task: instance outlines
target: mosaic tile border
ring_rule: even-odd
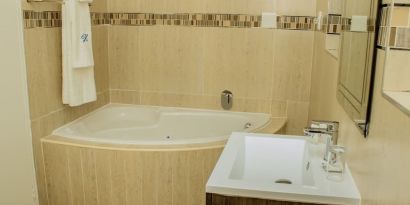
[[[111,13],[110,15],[111,25],[143,26],[164,25],[184,26],[205,27],[230,27],[247,28],[260,27],[261,17],[256,15],[232,14],[202,14],[196,13],[164,14],[142,13]]]
[[[277,27],[278,29],[297,30],[312,30],[312,31],[316,30],[316,17],[304,16],[278,16],[277,19]]]
[[[385,5],[382,9],[381,14],[381,18],[379,32],[379,37],[377,40],[377,45],[383,49],[387,47],[394,49],[399,49],[410,50],[410,4],[404,4],[402,5],[395,5],[394,9],[392,9],[391,5]],[[400,9],[401,11],[399,12],[395,9]],[[403,10],[404,8],[404,16],[403,14]]]
[[[387,36],[389,32],[388,22],[391,11],[391,7],[387,6],[389,7],[382,7],[381,10],[381,15],[379,25],[379,32],[377,41],[377,45],[384,48],[385,47],[387,46],[389,40]]]
[[[193,13],[165,14],[143,13],[91,13],[92,25],[114,25],[137,26],[149,26],[162,25],[202,27],[215,27],[238,28],[260,28],[262,16],[258,15],[234,14],[209,14]],[[25,29],[41,27],[47,28],[56,27],[61,27],[61,12],[57,11],[45,11],[41,12],[31,11],[23,11]],[[278,29],[299,30],[316,30],[315,17],[303,16],[278,16],[277,19],[278,25]]]
[[[204,27],[244,28],[260,28],[262,19],[261,15],[233,14],[216,14],[194,13],[161,14],[149,13],[91,13],[92,25],[110,25],[133,26],[154,26],[158,25],[179,26]],[[343,18],[339,15],[331,15],[323,17],[321,29],[317,27],[317,18],[312,16],[277,16],[277,29],[313,31],[321,31],[330,34],[339,34],[344,31],[349,31],[351,20],[347,18]],[[50,12],[48,11],[42,12],[28,11],[24,11],[25,28],[47,27],[61,27],[61,13],[57,11]]]
[[[61,16],[61,12],[57,11],[44,11],[40,12],[30,11],[23,11],[24,27],[25,28],[32,28],[41,27],[48,28],[57,27],[61,27],[62,23]]]

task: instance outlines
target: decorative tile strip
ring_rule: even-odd
[[[404,27],[392,27],[390,31],[390,40],[389,45],[391,48],[406,49],[410,49],[410,27],[402,28]]]
[[[386,47],[389,40],[387,36],[389,31],[388,25],[388,21],[390,14],[391,10],[390,8],[392,7],[383,7],[381,11],[380,23],[379,28],[379,32],[377,41],[377,45],[382,47]]]
[[[279,29],[298,30],[311,30],[311,31],[315,30],[315,21],[316,17],[302,16],[278,16],[277,19],[277,28]]]
[[[111,21],[111,25],[143,26],[164,25],[186,26],[203,27],[236,27],[245,28],[260,27],[261,17],[256,15],[232,14],[182,14],[164,14],[142,13],[111,13],[110,16]]]
[[[144,13],[91,13],[92,25],[111,25],[134,26],[153,26],[157,25],[178,26],[207,27],[245,28],[254,28],[261,27],[261,15],[231,14],[220,14],[188,13],[166,14]],[[342,31],[350,29],[350,19],[345,19],[340,16],[335,15],[327,16],[323,19],[324,24],[321,28],[317,28],[316,21],[317,21],[316,17],[306,16],[277,16],[277,29],[296,30],[301,30],[312,31],[319,30],[327,33],[338,34]],[[61,12],[57,11],[45,11],[41,12],[31,11],[24,11],[25,28],[48,27],[61,27]]]
[[[342,32],[342,28],[345,26],[341,23],[348,21],[340,15],[335,15],[331,14],[331,15],[324,16],[322,21],[323,23],[322,28],[320,28],[320,30],[328,34],[339,34]]]
[[[108,13],[98,13],[92,12],[91,15],[91,21],[92,25],[101,25],[110,24],[111,22],[110,14]]]
[[[28,29],[30,28],[34,28],[41,27],[46,28],[61,27],[62,25],[62,21],[61,12],[59,11],[35,11],[25,10],[23,12],[24,28]],[[104,13],[91,13],[92,25],[97,25],[110,24],[110,14]]]
[[[27,28],[45,27],[46,28],[57,27],[61,27],[62,22],[61,19],[61,12],[57,11],[44,11],[40,12],[30,11],[23,11],[24,27]]]
[[[380,27],[379,32],[379,37],[377,41],[377,45],[383,48],[389,47],[392,49],[403,49],[410,50],[410,4],[408,5],[397,5],[392,9],[391,5],[387,5],[382,8],[381,15]]]

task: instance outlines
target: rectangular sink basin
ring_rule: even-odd
[[[306,141],[304,137],[298,136],[289,136],[242,133],[233,133],[229,139],[227,144],[212,174],[207,183],[206,189],[207,193],[212,193],[229,196],[235,196],[253,198],[269,199],[279,201],[303,202],[307,203],[328,204],[346,204],[359,205],[361,200],[360,195],[354,181],[348,168],[347,167],[343,181],[332,181],[327,179],[327,174],[322,167],[322,160],[324,149],[324,145],[315,145]]]
[[[265,182],[266,181],[289,184],[289,183],[294,184],[310,186],[314,186],[313,176],[311,170],[313,169],[305,169],[309,166],[309,154],[307,145],[304,140],[288,138],[277,138],[255,137],[246,136],[240,141],[240,145],[229,178],[235,180],[241,180]],[[260,167],[263,163],[268,163],[269,166]],[[290,161],[289,156],[293,156]]]

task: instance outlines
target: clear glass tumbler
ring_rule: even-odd
[[[331,146],[328,155],[326,165],[327,177],[329,180],[336,181],[343,181],[345,172],[346,165],[345,156],[346,149],[342,146],[334,145],[335,146]]]

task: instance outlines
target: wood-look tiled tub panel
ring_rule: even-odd
[[[110,149],[82,146],[76,146],[75,144],[57,143],[43,140],[42,144],[45,166],[49,205],[120,205],[124,204],[135,205],[205,205],[205,185],[223,149],[224,146],[195,149],[166,150]]]

